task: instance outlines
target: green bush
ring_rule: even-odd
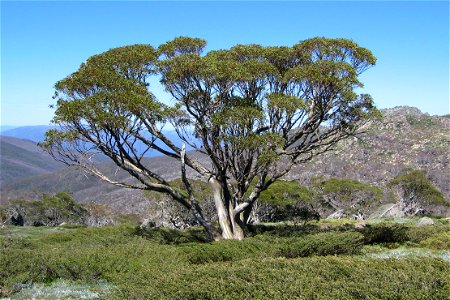
[[[274,225],[256,224],[258,225],[253,225],[249,227],[250,231],[254,236],[261,235],[272,237],[301,237],[310,234],[317,233],[321,232],[320,227],[315,224],[306,224],[302,225],[290,224],[280,224]]]
[[[404,196],[404,198],[410,199],[414,199],[418,200],[423,203],[428,204],[441,205],[446,206],[450,206],[450,204],[443,195],[437,188],[433,186],[432,182],[428,179],[424,170],[419,170],[407,168],[403,172],[388,183],[388,187],[398,186],[402,188]]]
[[[372,193],[375,197],[380,198],[382,197],[382,192],[380,188],[363,183],[356,180],[333,178],[316,182],[316,185],[320,185],[323,193],[326,194],[340,194],[340,201],[348,202],[352,199],[352,195],[357,192],[368,192]]]
[[[450,231],[450,226],[445,226],[427,225],[429,226],[413,227],[408,229],[406,235],[407,233],[407,237],[408,241],[410,241],[414,243],[419,243],[422,241],[427,239],[432,236],[436,234]]]
[[[159,227],[154,228],[150,227],[140,228],[142,227],[135,227],[135,234],[144,237],[149,240],[161,244],[177,244],[199,242],[207,242],[208,238],[202,228],[193,227],[183,230],[169,228]]]
[[[372,225],[366,225],[364,228],[357,230],[364,235],[364,244],[377,244],[398,243],[402,243],[408,240],[407,232],[409,227],[400,224],[382,223]]]
[[[418,116],[414,115],[407,115],[406,118],[407,121],[411,126],[422,129],[427,128],[429,128],[437,124],[434,122],[433,117],[425,115]]]
[[[212,243],[198,244],[192,244],[184,245],[181,247],[188,262],[194,264],[202,264],[216,262],[237,261],[250,258],[257,259],[264,257],[276,257],[278,253],[280,245],[285,244],[287,239],[280,239],[263,237],[248,238],[242,241],[230,240],[225,240]]]
[[[277,206],[282,207],[289,205],[293,205],[299,202],[312,203],[315,198],[315,193],[311,190],[306,187],[300,185],[294,181],[276,181],[266,190],[262,192],[259,199],[260,203],[265,203],[272,204]]]
[[[313,178],[315,189],[320,190],[320,194],[327,195],[334,195],[339,196],[339,200],[345,203],[352,202],[357,195],[357,193],[361,193],[366,197],[371,199],[373,201],[382,201],[383,194],[381,189],[378,187],[363,183],[356,180],[335,178],[331,178],[325,181],[322,177]]]
[[[450,231],[445,231],[447,232],[442,232],[431,236],[425,240],[424,240],[420,242],[420,246],[433,249],[442,250],[449,250],[450,248]]]
[[[21,199],[10,201],[2,210],[9,210],[13,212],[10,217],[10,223],[14,225],[51,226],[55,226],[62,223],[83,224],[86,219],[89,215],[89,212],[80,204],[73,199],[69,193],[60,192],[53,196],[43,195],[41,200],[29,201]],[[1,219],[5,219],[5,213],[3,211]]]
[[[343,254],[347,254],[349,255],[358,253],[361,249],[363,245],[364,238],[362,234],[355,232],[325,232],[320,234],[311,235],[301,238],[293,239],[280,249],[279,255],[288,258],[303,257],[315,255],[320,256]]]

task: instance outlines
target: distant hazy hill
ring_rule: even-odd
[[[18,127],[7,130],[2,130],[1,135],[4,136],[15,137],[15,138],[31,140],[31,141],[40,142],[44,140],[45,136],[45,132],[52,128],[51,126],[39,125],[35,126],[26,126]]]
[[[391,109],[383,110],[383,120],[373,122],[366,127],[366,133],[359,138],[351,139],[337,145],[335,150],[325,154],[304,165],[298,166],[285,179],[295,179],[306,185],[310,184],[312,177],[317,176],[355,179],[368,184],[383,187],[406,167],[411,167],[426,170],[428,177],[437,188],[443,193],[448,201],[450,197],[450,117],[431,116],[421,113],[418,109],[409,107],[398,107]],[[43,193],[51,193],[61,191],[72,191],[76,200],[83,202],[93,201],[110,205],[117,211],[140,213],[145,213],[148,208],[148,202],[141,191],[131,191],[114,187],[85,174],[79,170],[74,168],[60,170],[55,173],[21,178],[2,185],[2,192],[0,198],[0,203],[19,196],[36,197]],[[179,164],[166,157],[154,157],[147,160],[158,172],[162,172],[167,179],[177,178],[180,173]],[[104,164],[104,168],[108,169],[110,173],[123,178],[128,178],[127,174],[120,172],[111,164]],[[18,163],[33,154],[22,155],[16,159]],[[12,149],[8,153],[15,153]]]
[[[1,136],[5,136],[12,137],[20,139],[24,139],[36,142],[42,142],[45,138],[45,133],[49,130],[56,127],[42,125],[37,125],[35,126],[24,126],[7,129],[12,126],[6,126],[4,130],[1,131]],[[177,145],[181,146],[183,143],[174,130],[166,130],[164,132],[167,137]],[[148,157],[160,156],[160,153],[155,151],[148,151],[145,156]],[[138,144],[135,146],[143,151],[146,147],[142,144]],[[188,145],[186,150],[192,150]],[[165,148],[165,146],[161,144],[162,147]]]
[[[0,128],[0,134],[4,132],[5,131],[10,130],[17,127],[17,126],[1,125]]]
[[[20,197],[32,199],[37,199],[41,197],[42,193],[55,193],[64,191],[73,193],[74,198],[83,203],[93,202],[107,204],[117,211],[124,213],[145,213],[145,208],[148,204],[145,199],[142,191],[122,189],[104,182],[76,167],[68,167],[55,172],[35,176],[19,178],[15,180],[4,183],[1,187],[2,191],[0,195],[0,205],[11,199]],[[167,157],[146,158],[145,164],[150,165],[155,172],[163,174],[167,180],[172,180],[178,178],[180,171],[180,165],[172,159]],[[128,174],[120,170],[112,163],[105,163],[100,165],[100,169],[107,173],[112,175],[118,181],[124,180],[128,181],[132,180]]]
[[[37,146],[36,142],[4,136],[0,136],[0,183],[14,179],[43,174],[52,172],[63,167],[64,165],[55,161],[53,158]]]

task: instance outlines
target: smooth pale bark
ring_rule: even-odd
[[[233,239],[233,234],[228,213],[223,201],[223,196],[222,189],[219,182],[213,178],[209,178],[209,182],[211,186],[213,194],[213,197],[217,213],[219,223],[222,233],[222,237],[225,239]]]
[[[227,209],[224,202],[223,190],[218,180],[210,177],[209,182],[212,188],[213,196],[218,218],[220,228],[222,232],[222,239],[231,239],[244,240],[244,231],[245,225],[240,217],[240,214],[234,214],[234,210],[231,206]]]

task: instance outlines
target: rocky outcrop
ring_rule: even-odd
[[[435,223],[432,218],[427,217],[423,217],[419,219],[416,225],[418,227],[426,226],[430,225],[434,225]]]
[[[325,218],[330,219],[340,219],[346,217],[346,216],[343,209],[340,209],[338,210],[327,217]]]
[[[285,177],[290,180],[297,180],[304,185],[311,185],[311,178],[322,175],[326,178],[345,178],[354,179],[364,183],[382,187],[408,167],[418,169],[425,170],[427,176],[438,190],[443,193],[446,199],[450,201],[450,174],[449,170],[450,164],[450,118],[446,116],[430,116],[413,107],[403,106],[382,110],[383,118],[366,125],[363,133],[356,138],[352,138],[338,143],[333,150],[318,157],[306,164],[298,166]]]

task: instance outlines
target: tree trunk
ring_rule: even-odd
[[[219,224],[221,231],[223,239],[230,239],[243,240],[245,235],[245,223],[243,219],[239,214],[235,216],[233,213],[233,207],[226,208],[224,201],[224,196],[223,192],[222,187],[217,179],[211,178],[209,182],[212,188],[213,196],[214,201],[217,213]]]

